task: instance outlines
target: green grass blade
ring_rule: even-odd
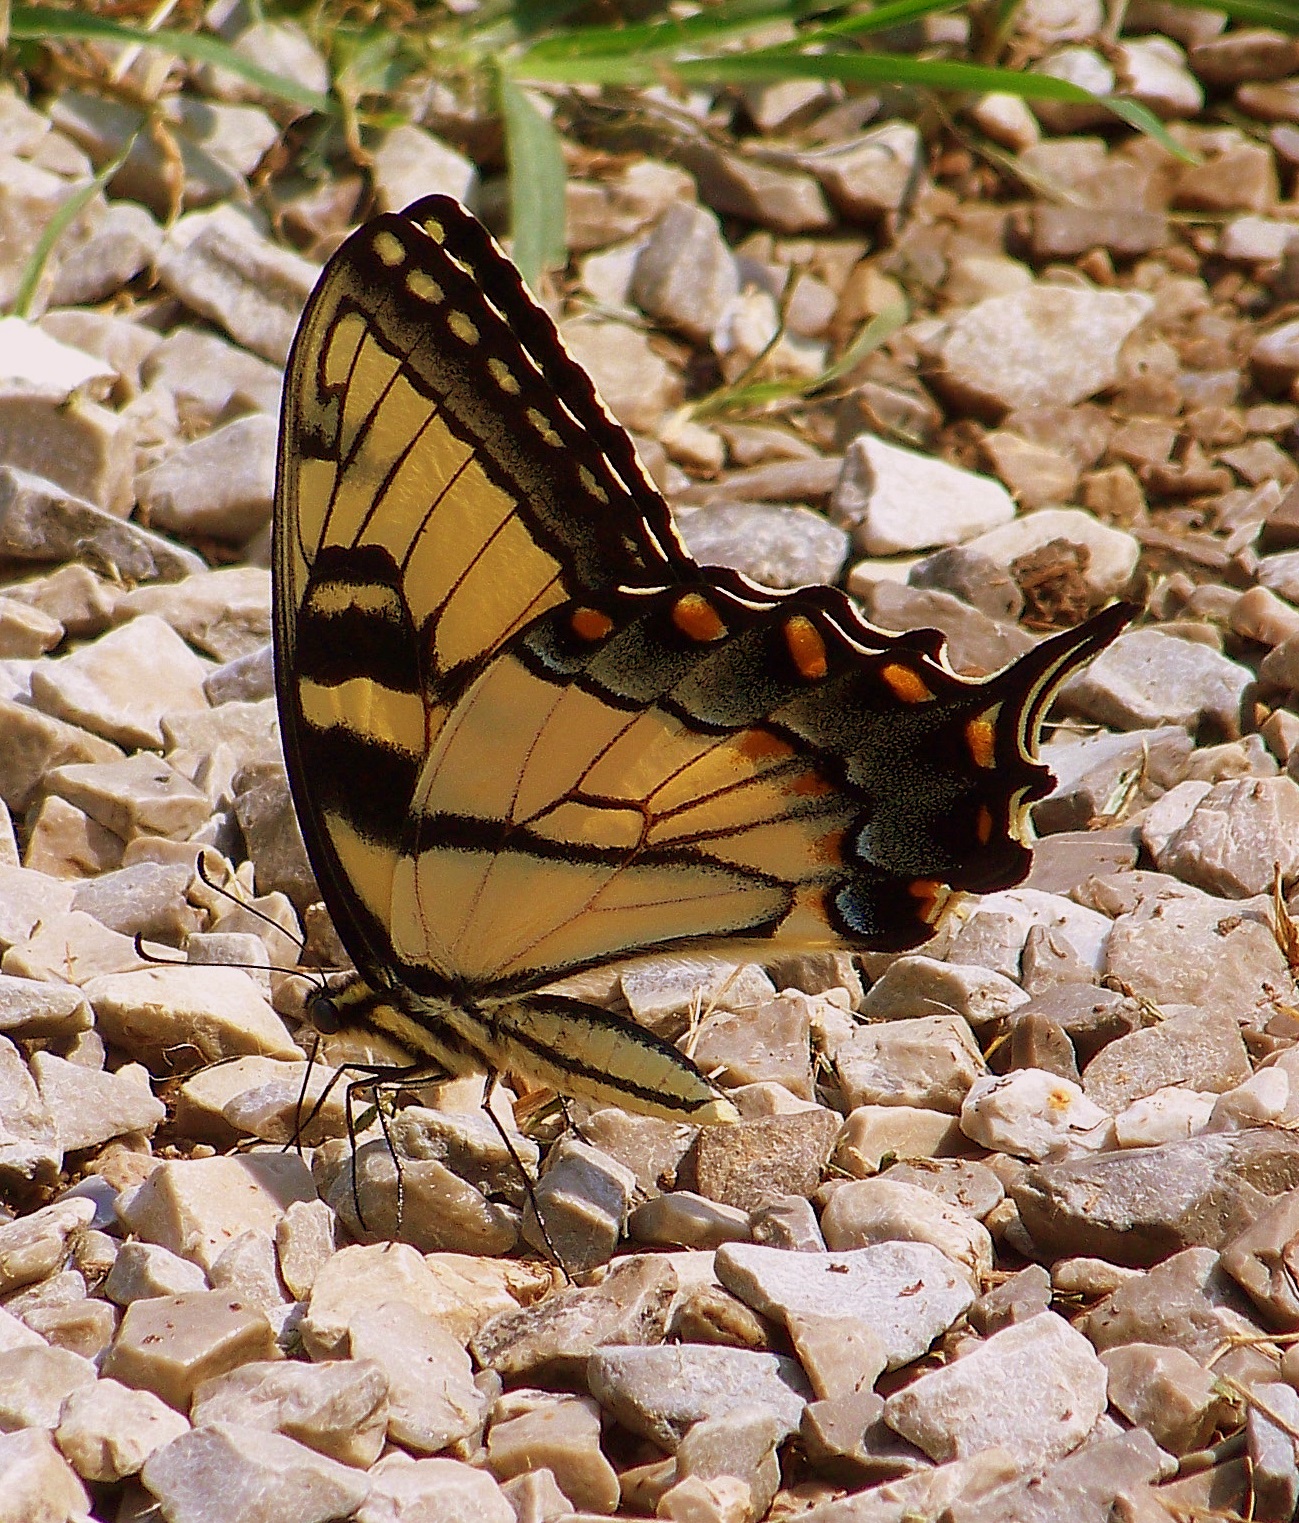
[[[902,55],[853,52],[806,54],[780,48],[717,57],[679,60],[670,69],[679,83],[713,87],[723,84],[759,83],[797,78],[816,78],[875,85],[907,85],[940,93],[1009,92],[1026,99],[1043,99],[1100,106],[1152,137],[1182,161],[1195,160],[1173,140],[1160,120],[1147,108],[1135,102],[1095,95],[1070,82],[1048,75],[945,60],[921,60]],[[518,62],[517,75],[551,83],[647,85],[660,80],[664,66],[636,58],[536,59],[531,51]]]
[[[545,58],[655,57],[684,50],[692,52],[724,44],[745,33],[790,17],[789,0],[734,0],[730,4],[719,6],[691,17],[622,27],[585,27],[543,40],[530,49],[527,56]]]
[[[1269,27],[1289,33],[1299,33],[1299,9],[1294,0],[1215,0],[1211,9],[1224,13],[1230,19],[1255,25]],[[1193,0],[1174,0],[1187,8],[1192,8]],[[1203,8],[1199,0],[1195,0],[1194,8]]]
[[[565,192],[566,173],[559,138],[551,122],[540,112],[512,77],[502,73],[498,80],[499,99],[505,128],[510,187],[513,258],[534,291],[538,290],[541,272],[564,262],[566,250],[565,225]]]
[[[135,146],[143,127],[143,122],[128,139],[120,151],[90,180],[60,205],[43,229],[25,264],[13,304],[14,315],[26,319],[29,315],[43,271],[56,243],[75,218],[94,196],[102,191],[123,166]]]
[[[840,358],[815,377],[732,383],[701,399],[690,408],[690,417],[700,421],[721,415],[758,410],[772,403],[809,397],[832,386],[849,373],[870,353],[877,349],[908,321],[910,313],[906,302],[893,303],[867,322]]]
[[[22,41],[48,42],[72,38],[126,43],[173,53],[177,56],[227,69],[268,93],[317,113],[330,114],[337,108],[329,96],[322,95],[239,56],[230,46],[218,38],[170,29],[149,31],[92,15],[50,7],[18,5],[12,8],[9,19],[11,39]]]

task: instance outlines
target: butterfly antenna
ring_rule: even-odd
[[[264,910],[222,884],[215,881],[209,874],[206,862],[206,848],[199,852],[196,861],[196,873],[203,883],[216,894],[297,943],[300,953],[305,954],[306,944],[302,937],[287,929]]]
[[[206,960],[192,960],[175,948],[167,948],[172,952],[177,952],[176,956],[161,955],[146,946],[142,933],[136,932],[133,937],[133,946],[137,956],[144,962],[155,965],[197,968],[232,968],[253,973],[277,973],[287,977],[301,978],[321,988],[325,987],[318,970],[305,970],[300,967],[288,967],[276,964]]]

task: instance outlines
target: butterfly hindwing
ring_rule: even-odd
[[[1025,805],[1048,790],[1048,773],[1034,758],[1036,727],[1019,735],[1012,722],[1028,686],[1030,666],[1020,667],[1015,686],[959,678],[936,660],[909,650],[857,651],[832,617],[856,619],[845,599],[825,588],[756,608],[719,581],[709,588],[613,594],[599,608],[568,604],[542,617],[501,651],[452,711],[422,772],[397,875],[392,939],[407,982],[432,994],[444,993],[456,977],[495,997],[529,989],[588,965],[665,947],[738,940],[802,949],[832,946],[897,950],[928,938],[948,888],[992,890],[1020,881],[1029,852],[1016,835]],[[1043,687],[1103,635],[1095,630],[1045,643],[1030,662]]]

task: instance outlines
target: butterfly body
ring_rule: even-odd
[[[733,1113],[705,1078],[664,1041],[603,1010],[545,992],[548,984],[617,957],[722,944],[752,956],[816,946],[904,949],[930,936],[951,891],[1006,888],[1028,871],[1027,806],[1050,787],[1035,751],[1043,715],[1061,680],[1115,635],[1127,616],[1119,609],[1041,645],[1005,672],[977,681],[952,673],[933,630],[894,636],[870,627],[841,592],[821,586],[779,594],[691,560],[633,449],[503,255],[457,202],[434,197],[362,227],[330,262],[304,316],[286,378],[275,528],[276,677],[290,783],[318,884],[360,976],[341,1000],[340,1017],[383,1032],[418,1060],[450,1072],[516,1072],[570,1094],[664,1115],[716,1121]]]

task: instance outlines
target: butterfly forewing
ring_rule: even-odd
[[[622,580],[663,581],[697,573],[679,545],[665,507],[585,375],[565,354],[552,325],[483,230],[447,198],[431,198],[408,216],[380,217],[359,230],[331,261],[305,312],[286,375],[275,519],[277,669],[288,758],[317,876],[355,959],[375,966],[390,957],[387,928],[398,849],[418,772],[449,705],[500,645],[540,613],[582,591]],[[455,225],[463,247],[453,256],[440,240]],[[486,275],[496,300],[488,300],[474,272]],[[597,437],[612,447],[615,459],[591,443]]]

